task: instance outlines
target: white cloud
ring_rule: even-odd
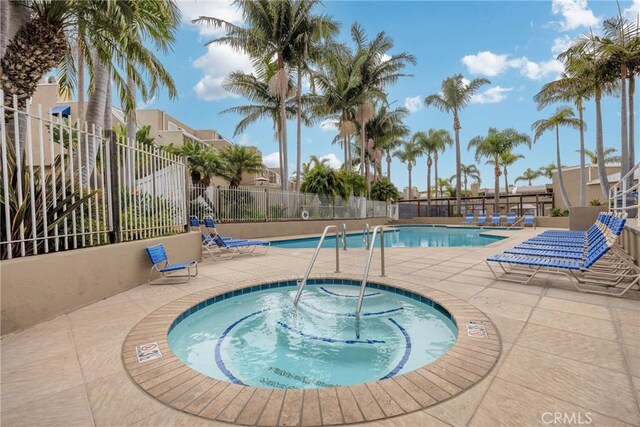
[[[571,46],[573,39],[567,35],[563,35],[554,39],[552,44],[551,51],[555,56],[567,50]]]
[[[522,75],[530,79],[535,80],[549,77],[556,78],[563,70],[563,64],[555,59],[539,62],[534,62],[523,56],[518,58],[509,59],[509,55],[505,54],[497,54],[487,51],[482,51],[475,55],[468,55],[463,57],[462,61],[471,73],[489,76],[496,76],[510,69],[518,69]]]
[[[263,156],[263,164],[268,167],[271,168],[279,167],[280,161],[279,152],[276,152]]]
[[[328,160],[329,165],[333,168],[336,169],[340,168],[342,164],[342,161],[340,161],[335,153],[329,153],[329,154],[319,157],[320,160],[324,160],[324,159]]]
[[[486,104],[499,103],[507,98],[506,93],[512,91],[514,88],[504,88],[500,86],[495,86],[475,95],[471,99],[470,103],[482,104]]]
[[[203,16],[219,18],[237,25],[242,24],[242,12],[228,0],[180,0],[178,5],[182,13],[182,20],[187,26],[196,30],[203,36],[218,36],[224,34],[224,30],[203,24],[193,24],[191,21]]]
[[[640,13],[640,0],[634,0],[631,6],[623,11],[623,13],[627,18],[632,19],[637,19],[637,18]]]
[[[490,76],[495,76],[502,73],[508,66],[507,55],[498,55],[488,51],[482,51],[475,55],[468,55],[463,57],[462,61],[467,67],[470,73],[479,74]]]
[[[409,112],[410,113],[414,113],[421,110],[423,108],[423,104],[421,96],[417,95],[419,96],[412,97],[408,97],[405,99],[404,106]]]
[[[335,132],[338,130],[336,121],[335,120],[327,119],[320,123],[320,129],[324,132]]]
[[[148,100],[147,101],[141,100],[137,103],[136,108],[137,109],[145,109],[149,107],[153,104],[154,104],[157,99],[158,98],[154,95]]]
[[[599,23],[599,19],[588,7],[586,0],[552,0],[552,13],[555,15],[559,15],[563,18],[559,23],[562,30],[567,31],[574,30],[583,27],[589,27],[597,25]]]
[[[391,59],[391,56],[387,54],[383,54],[381,57],[381,62],[385,62]]]
[[[195,60],[192,64],[194,68],[202,70],[204,75],[194,87],[196,94],[201,98],[208,101],[214,101],[222,99],[226,97],[238,97],[229,93],[222,87],[223,81],[230,72],[237,71],[252,72],[252,66],[250,58],[245,54],[234,51],[231,47],[224,45],[209,45],[205,54]]]

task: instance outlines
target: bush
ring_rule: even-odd
[[[370,197],[372,200],[385,201],[395,201],[399,199],[400,193],[395,185],[385,178],[381,178],[373,183],[371,187],[370,193]]]
[[[602,206],[602,204],[600,200],[598,199],[594,199],[590,201],[590,206]]]
[[[552,208],[550,211],[551,218],[552,217],[568,217],[569,215],[569,210],[565,209],[566,210],[562,210],[559,208]]]

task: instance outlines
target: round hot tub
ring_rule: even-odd
[[[170,326],[168,340],[171,351],[186,365],[207,376],[232,383],[263,388],[318,388],[344,386],[390,378],[421,368],[443,355],[455,342],[458,333],[456,324],[450,313],[439,304],[426,297],[391,286],[368,282],[360,316],[354,315],[361,283],[354,280],[330,279],[310,279],[297,306],[293,302],[296,291],[296,282],[291,280],[250,287],[216,296],[201,302],[180,314]]]

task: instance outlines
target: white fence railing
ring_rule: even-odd
[[[155,147],[107,138],[101,129],[55,115],[39,106],[27,105],[20,110],[15,96],[12,106],[0,105],[0,152],[2,169],[0,175],[0,260],[93,246],[124,240],[133,240],[172,234],[183,231],[187,220],[185,168],[184,160]]]
[[[639,212],[640,204],[638,195],[640,186],[640,163],[638,163],[624,176],[614,185],[609,188],[609,210],[617,213],[622,212],[626,213],[631,217],[636,216],[640,227],[640,214]]]
[[[373,201],[360,197],[351,197],[344,199],[340,197],[331,198],[309,193],[300,193],[268,188],[263,189],[246,187],[228,188],[205,186],[191,186],[189,195],[190,207],[190,215],[202,218],[212,217],[221,222],[242,222],[323,219],[350,219],[372,217],[386,217],[390,215],[389,206],[386,202]]]

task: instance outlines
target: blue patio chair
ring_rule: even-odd
[[[264,247],[266,248],[263,254],[266,254],[270,246],[271,242],[267,241],[253,240],[224,240],[220,235],[213,235],[213,242],[221,249],[235,254],[236,253],[240,254],[245,253],[254,254],[256,247]]]
[[[464,224],[474,224],[474,214],[472,213],[467,213],[465,217]]]
[[[477,225],[481,226],[485,224],[486,224],[487,217],[486,214],[483,213],[478,215],[478,218],[476,222]]]
[[[534,230],[536,228],[535,217],[533,213],[525,213],[524,215],[524,219],[523,224],[525,227],[529,225],[533,226]]]
[[[224,240],[247,240],[245,239],[239,239],[227,236],[220,235],[217,230],[215,221],[211,218],[205,218],[204,220],[204,224],[210,236],[217,235],[218,235]]]
[[[198,265],[197,261],[192,261],[175,264],[170,263],[163,244],[159,244],[146,248],[146,251],[153,265],[148,276],[147,283],[150,284],[172,284],[185,283],[198,274]],[[172,279],[176,278],[181,279],[178,281],[164,282],[160,283],[152,282],[151,278],[154,272],[161,274],[163,278]],[[187,274],[173,274],[176,272],[182,271],[187,269]],[[192,268],[195,268],[195,273],[192,275]]]
[[[512,226],[516,224],[517,222],[517,220],[516,213],[512,212],[510,212],[506,214],[506,218],[505,223],[507,226]]]
[[[493,213],[491,216],[491,220],[490,224],[494,226],[497,226],[501,224],[501,214],[499,213]]]

